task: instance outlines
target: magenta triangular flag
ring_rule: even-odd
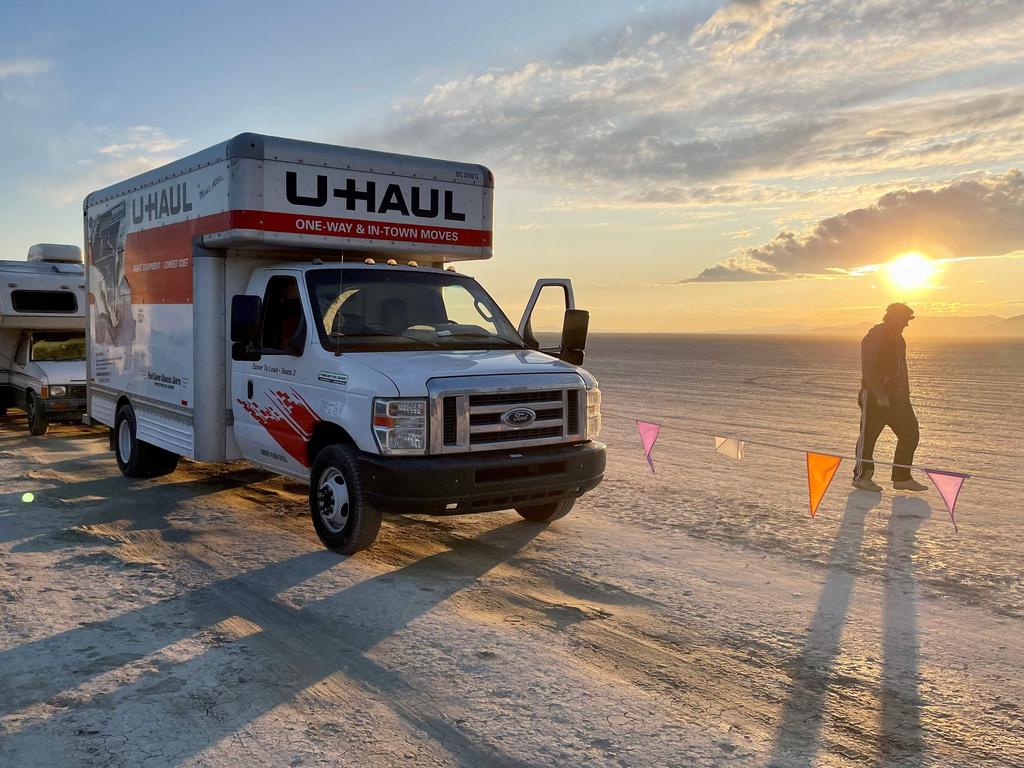
[[[655,470],[651,453],[660,432],[661,426],[653,423],[637,420],[636,422],[641,439],[646,460],[654,473]]]
[[[968,475],[957,473],[926,469],[925,472],[933,483],[943,499],[948,511],[956,532],[958,533],[958,528],[955,517],[955,508],[962,485]]]

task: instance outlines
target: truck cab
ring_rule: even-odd
[[[596,487],[604,477],[605,449],[598,438],[601,394],[594,377],[582,368],[589,315],[576,307],[571,285],[566,279],[540,280],[517,326],[479,283],[456,265],[491,256],[493,177],[485,167],[243,133],[209,149],[88,196],[84,204],[89,294],[89,419],[107,425],[118,466],[127,477],[151,477],[173,471],[182,457],[198,461],[246,460],[273,472],[308,483],[312,525],[325,546],[346,554],[372,545],[385,512],[449,515],[514,509],[529,522],[548,523],[568,514],[578,497]],[[532,313],[546,285],[565,297],[561,342],[544,349],[533,332]]]
[[[0,261],[0,278],[3,282],[0,294],[0,414],[10,408],[25,410],[32,435],[44,435],[51,420],[77,421],[83,416],[86,404],[85,284],[80,251],[77,246],[41,244],[31,247],[27,262]]]
[[[364,498],[379,510],[444,515],[515,508],[527,519],[549,520],[567,513],[575,499],[598,484],[604,469],[604,447],[595,441],[600,427],[600,393],[595,379],[583,369],[557,358],[580,356],[583,339],[573,327],[553,355],[530,347],[484,288],[469,276],[440,268],[361,263],[337,265],[285,263],[257,270],[232,308],[232,407],[235,438],[243,457],[281,473],[312,482],[324,538],[331,539],[332,526],[341,530],[350,491],[339,479],[340,468],[318,460],[323,448],[339,442],[350,447]],[[581,312],[570,307],[570,325]]]

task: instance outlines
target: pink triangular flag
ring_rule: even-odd
[[[955,518],[955,508],[963,482],[969,475],[958,473],[925,469],[925,472],[933,483],[943,499],[948,511],[956,532],[958,533],[958,528]]]
[[[637,420],[636,422],[641,438],[646,459],[653,473],[655,470],[651,453],[660,432],[661,426],[653,423]]]

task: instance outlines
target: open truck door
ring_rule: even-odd
[[[518,331],[528,346],[576,366],[583,364],[589,325],[589,312],[576,308],[571,280],[566,278],[544,278],[537,281],[519,324]],[[550,288],[556,292],[561,289],[565,306],[560,345],[552,348],[542,348],[532,328],[532,315],[545,288]]]

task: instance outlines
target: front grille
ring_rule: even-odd
[[[570,434],[576,434],[580,432],[579,417],[579,410],[580,400],[585,394],[581,391],[570,391],[568,394],[566,418],[567,426],[567,432]]]
[[[574,394],[560,389],[471,394],[469,398],[469,441],[471,447],[487,445],[501,446],[501,444],[535,440],[550,441],[564,436],[566,395]],[[534,413],[534,420],[521,426],[505,423],[502,419],[507,412],[518,409],[525,409]]]
[[[69,398],[80,399],[84,399],[86,396],[86,385],[74,385],[67,387],[67,395]]]
[[[585,391],[574,382],[560,381],[570,376],[551,377],[542,383],[543,389],[531,389],[528,384],[524,389],[488,390],[489,380],[478,389],[446,390],[439,387],[433,392],[431,453],[451,453],[526,448],[582,440],[581,393]],[[506,417],[509,412],[521,409],[532,412],[532,419],[523,414]]]
[[[482,394],[470,395],[470,407],[504,404],[515,405],[523,405],[531,403],[562,400],[562,390],[546,390],[544,391],[535,391],[504,393]]]
[[[455,397],[445,397],[443,400],[443,441],[445,445],[453,445],[457,444],[457,405]]]

